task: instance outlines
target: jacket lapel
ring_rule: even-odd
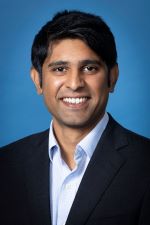
[[[127,141],[123,134],[121,135],[122,128],[120,128],[118,124],[110,117],[110,120],[107,127],[102,136],[100,141],[97,146],[82,180],[76,196],[70,212],[67,220],[66,225],[81,225],[85,224],[89,216],[96,205],[100,201],[103,196],[104,191],[108,188],[115,176],[118,172],[125,162],[125,160],[121,157],[117,151],[117,149],[126,145],[127,145]],[[119,136],[121,137],[117,137],[116,134]]]
[[[27,191],[27,196],[29,204],[29,210],[31,213],[31,218],[32,224],[40,225],[42,224],[51,225],[50,210],[50,197],[49,190],[50,192],[49,175],[49,167],[48,146],[48,131],[44,133],[44,134],[41,139],[41,136],[37,137],[38,142],[33,145],[35,146],[28,146],[33,149],[29,152],[33,152],[25,166],[25,179]]]

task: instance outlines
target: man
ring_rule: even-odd
[[[150,225],[150,144],[149,140],[127,130],[117,123],[106,111],[106,107],[109,93],[113,92],[118,76],[117,54],[113,35],[109,28],[101,18],[97,16],[77,11],[65,11],[58,14],[41,29],[34,39],[32,50],[32,62],[31,77],[36,87],[38,94],[43,94],[46,105],[53,118],[49,129],[41,133],[32,135],[2,148],[0,152],[0,225],[6,225],[121,225]]]

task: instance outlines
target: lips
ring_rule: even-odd
[[[86,97],[75,97],[77,98],[69,97],[64,97],[66,98],[62,98],[62,101],[66,103],[73,104],[77,104],[75,105],[80,104],[81,104],[87,101],[89,99]]]

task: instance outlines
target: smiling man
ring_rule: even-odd
[[[87,225],[150,225],[150,144],[149,140],[123,128],[106,112],[106,108],[109,95],[113,91],[118,78],[117,52],[113,35],[106,23],[100,17],[90,14],[77,11],[65,11],[58,14],[42,28],[35,37],[32,48],[32,62],[31,77],[36,87],[38,94],[42,94],[46,105],[53,118],[49,130],[25,138],[2,148],[0,152],[0,175],[1,179],[0,192],[0,224],[9,225]]]

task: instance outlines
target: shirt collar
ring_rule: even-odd
[[[89,158],[91,158],[101,136],[106,127],[109,120],[109,117],[107,113],[105,113],[103,117],[93,129],[78,143],[78,147],[79,145],[81,149],[82,148],[85,151]]]
[[[106,127],[109,120],[109,117],[107,113],[105,113],[103,117],[93,129],[77,144],[77,148],[81,148],[88,156],[90,158],[91,158],[101,136]],[[55,150],[59,148],[59,146],[55,137],[53,129],[53,121],[51,121],[49,133],[49,157],[52,162],[53,158],[53,155]]]
[[[49,137],[49,157],[52,162],[53,158],[53,154],[56,148],[57,150],[58,148],[58,144],[54,134],[53,127],[53,122],[52,120],[50,124]]]

